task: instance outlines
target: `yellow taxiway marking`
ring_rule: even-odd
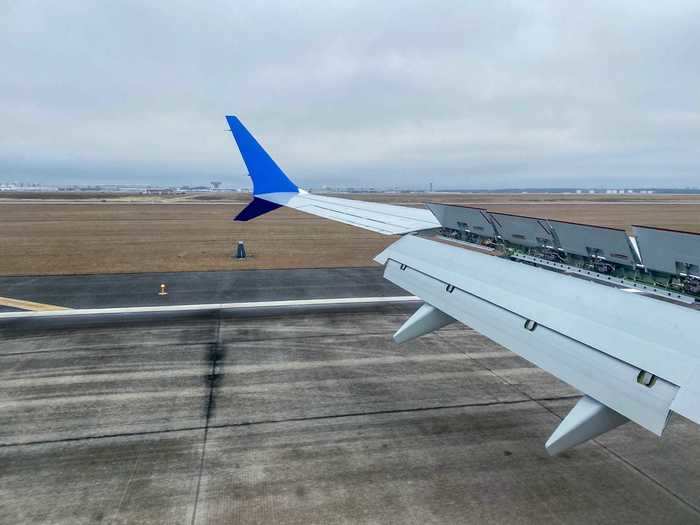
[[[34,311],[68,310],[70,308],[67,308],[55,305],[46,304],[23,300],[8,298],[4,297],[0,297],[0,306],[6,306],[25,310]]]

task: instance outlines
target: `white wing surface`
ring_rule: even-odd
[[[700,424],[700,360],[693,335],[700,319],[698,312],[685,307],[637,295],[622,293],[616,289],[538,268],[408,235],[390,246],[374,260],[386,265],[385,278],[419,297],[436,310],[462,322],[587,394],[584,403],[597,402],[603,411],[608,410],[607,424],[599,425],[593,435],[585,435],[586,440],[620,424],[620,415],[660,435],[672,410]],[[582,425],[601,422],[600,411],[579,409],[571,413],[576,418],[582,418],[573,429],[579,431]],[[430,324],[416,336],[432,331]],[[561,452],[554,443],[549,452]]]
[[[402,234],[435,228],[439,228],[440,224],[430,210],[400,206],[314,195],[302,190],[297,193],[273,193],[256,195],[265,200],[311,214],[383,234]]]

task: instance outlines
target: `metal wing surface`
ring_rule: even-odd
[[[699,318],[695,310],[638,295],[622,293],[616,289],[538,268],[408,235],[390,246],[375,259],[385,265],[385,278],[424,300],[429,307],[420,309],[396,334],[402,340],[401,332],[409,331],[418,336],[444,325],[446,316],[465,324],[582,391],[587,396],[563,423],[546,446],[553,454],[600,434],[630,419],[660,436],[672,410],[700,424],[700,361],[694,336]]]
[[[409,207],[314,195],[306,192],[297,193],[276,193],[256,195],[262,199],[307,213],[350,225],[387,235],[402,234],[441,227],[439,223],[429,209],[421,209]]]

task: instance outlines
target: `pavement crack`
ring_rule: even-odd
[[[212,425],[209,427],[218,429],[223,428],[231,428],[262,425],[267,424],[280,424],[292,422],[297,422],[312,421],[353,417],[363,417],[381,415],[405,413],[410,413],[465,408],[478,408],[482,407],[515,405],[520,404],[530,403],[534,400],[528,399],[520,399],[518,400],[503,400],[469,403],[408,408],[379,410],[363,412],[351,412],[335,414],[329,414],[314,416],[304,416],[288,418],[264,420],[258,420],[246,422]],[[580,398],[579,394],[574,396],[564,396],[552,398],[542,398],[541,401],[554,401]]]
[[[580,395],[567,396],[549,397],[530,399],[491,401],[419,407],[358,412],[347,412],[335,414],[328,414],[275,419],[246,421],[233,423],[210,424],[206,425],[149,431],[144,431],[63,438],[59,439],[14,443],[0,443],[0,448],[65,443],[114,438],[152,435],[203,430],[248,427],[260,425],[323,420],[356,417],[366,417],[379,415],[435,411],[464,408],[473,408],[525,404],[540,401],[555,401],[579,399]]]
[[[20,442],[0,443],[0,448],[57,444],[95,440],[117,438],[133,437],[162,434],[182,432],[203,430],[205,426],[194,426],[192,427],[183,427],[172,429],[149,430],[129,432],[102,434],[83,436],[68,437],[53,439],[40,440]]]
[[[599,446],[607,453],[622,463],[630,469],[647,480],[648,481],[680,503],[684,505],[694,512],[696,515],[700,516],[700,508],[680,495],[645,471],[617,452],[607,446],[597,439],[591,439],[595,444]]]

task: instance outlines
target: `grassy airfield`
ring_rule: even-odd
[[[79,194],[63,193],[0,194],[0,275],[30,275],[218,270],[368,266],[374,255],[396,239],[286,209],[280,209],[253,221],[242,223],[231,220],[251,198],[247,194],[231,193],[169,195]],[[485,207],[490,210],[622,228],[637,224],[700,232],[700,195],[455,194],[436,193],[432,194],[338,194],[334,196],[417,206],[426,201]],[[231,259],[237,240],[244,240],[250,257],[242,261]]]

